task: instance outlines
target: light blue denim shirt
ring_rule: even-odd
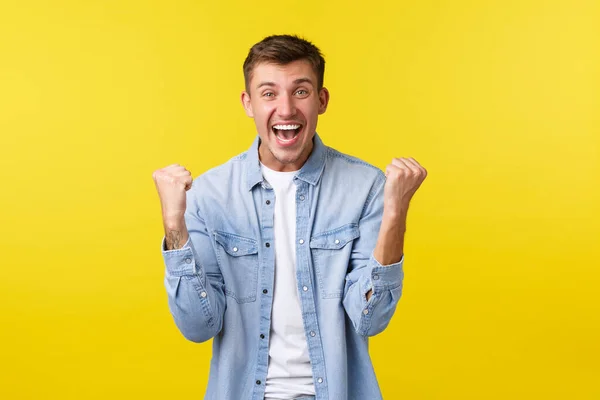
[[[315,134],[313,151],[294,179],[296,186],[296,277],[317,400],[367,400],[382,399],[368,350],[368,338],[384,330],[392,317],[402,293],[404,255],[398,263],[382,266],[373,256],[383,211],[384,174],[374,166],[325,146]],[[260,140],[258,135],[249,150],[196,178],[187,194],[186,224],[190,237],[182,249],[166,251],[163,237],[162,252],[166,266],[165,283],[170,311],[179,330],[189,341],[202,342],[213,338],[213,354],[205,400],[263,400],[269,359],[268,352],[274,279],[274,205],[277,200],[272,189],[261,173],[258,155]],[[371,288],[373,292],[368,302],[365,295]]]

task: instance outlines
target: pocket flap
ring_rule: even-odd
[[[259,253],[256,240],[229,233],[217,231],[214,231],[215,241],[220,244],[228,254],[235,257]]]
[[[357,223],[350,223],[335,229],[318,234],[312,237],[310,243],[310,248],[329,249],[341,249],[349,242],[359,237],[360,235]]]

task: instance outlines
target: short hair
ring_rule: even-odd
[[[265,38],[251,47],[243,65],[246,92],[250,93],[249,87],[253,71],[256,66],[261,63],[271,63],[283,65],[299,60],[305,60],[310,63],[317,77],[317,90],[323,89],[325,62],[324,58],[320,50],[315,45],[308,41],[295,35],[272,35]]]

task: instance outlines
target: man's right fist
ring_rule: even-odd
[[[186,191],[190,189],[192,185],[193,179],[190,172],[184,167],[177,164],[173,164],[153,172],[153,177],[159,196],[161,204],[163,217],[164,221],[171,220],[182,220],[186,209]]]

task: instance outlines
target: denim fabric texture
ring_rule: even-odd
[[[297,292],[300,299],[317,400],[374,400],[382,398],[368,350],[368,338],[383,331],[389,323],[402,293],[404,255],[398,263],[382,266],[373,256],[383,212],[384,174],[376,167],[326,146],[316,133],[312,153],[294,178],[296,186],[296,264]],[[209,380],[205,395],[206,400],[263,400],[267,370],[275,254],[273,226],[275,195],[261,173],[258,154],[260,140],[257,135],[249,150],[197,177],[188,191],[185,219],[190,238],[181,249],[166,250],[164,237],[161,248],[166,268],[164,281],[170,311],[179,330],[190,341],[203,342],[213,338]],[[372,289],[372,295],[367,302],[366,293]]]

